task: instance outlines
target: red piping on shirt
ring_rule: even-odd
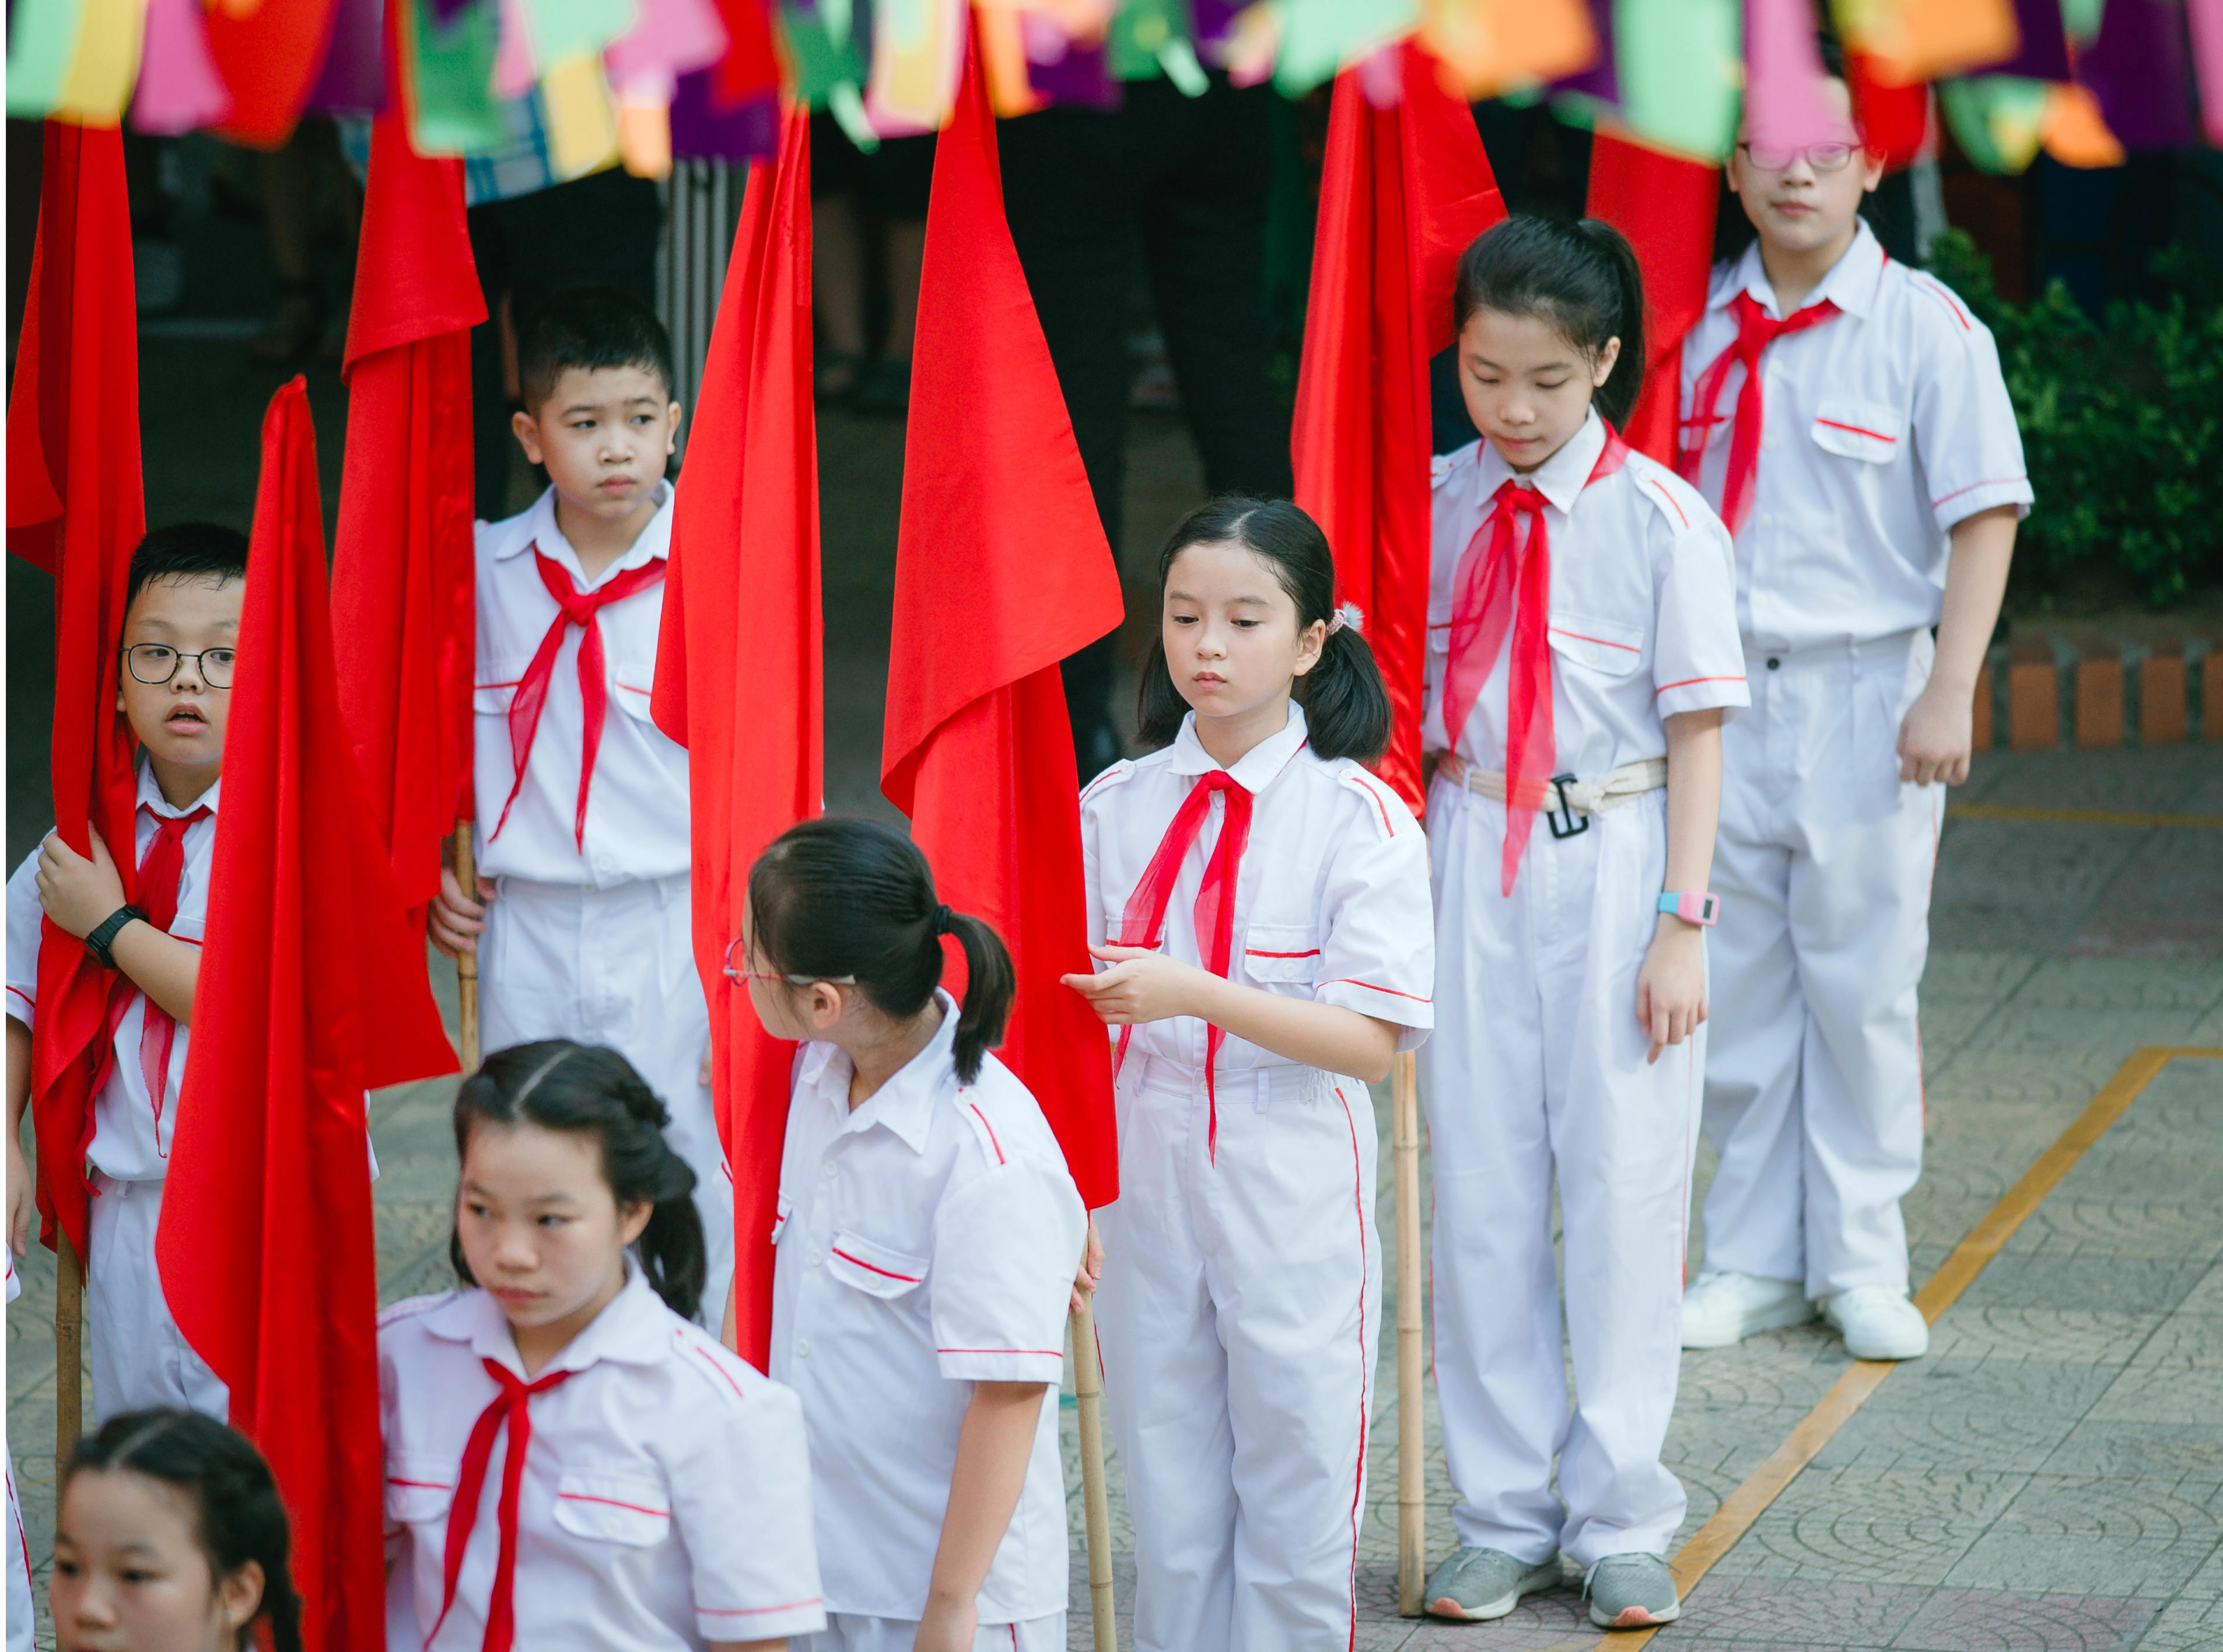
[[[1372,788],[1353,776],[1353,783],[1358,785],[1370,798],[1376,804],[1377,810],[1381,814],[1385,832],[1394,837],[1395,829],[1387,812],[1386,806]]]
[[[503,688],[518,686],[522,679],[512,679],[508,681],[473,684],[475,690],[494,690]]]
[[[615,685],[621,690],[645,697],[651,697],[652,690],[639,688],[619,681]]]
[[[1640,648],[1573,632],[1563,627],[1547,627],[1552,634],[1632,653],[1641,653]]]
[[[728,1609],[709,1608],[697,1605],[693,1608],[698,1614],[724,1616],[759,1615],[822,1605],[822,1598],[815,1597],[759,1608],[737,1608]]]
[[[35,1012],[35,1001],[30,995],[11,985],[7,987],[8,992],[22,1000]]]
[[[425,1482],[390,1476],[386,1479],[386,1484],[414,1488],[453,1491],[452,1485],[447,1483]]]
[[[1367,989],[1406,999],[1420,1004],[1431,1004],[1433,999],[1398,990],[1382,987],[1352,978],[1338,978],[1322,985],[1344,984],[1357,985]]]
[[[1354,1203],[1360,1252],[1359,1289],[1359,1422],[1357,1466],[1351,1516],[1351,1562],[1349,1578],[1351,1615],[1347,1648],[1355,1652],[1357,1622],[1356,1579],[1362,1499],[1366,1472],[1366,1441],[1370,1412],[1370,1371],[1365,1338],[1365,1283],[1367,1266],[1365,1191],[1355,1123],[1348,1099],[1338,1084],[1334,1090],[1345,1114],[1353,1151],[1354,1170]]]
[[[559,1500],[580,1501],[611,1506],[656,1517],[670,1518],[670,1510],[658,1510],[619,1500],[582,1493],[559,1491],[557,1495]]]
[[[1249,949],[1245,949],[1245,955],[1252,957],[1286,959],[1301,958],[1319,955],[1319,949],[1316,948],[1304,951],[1294,952],[1268,951]]]
[[[998,1163],[1000,1166],[1007,1162],[1001,1148],[999,1141],[991,1125],[976,1104],[968,1104],[968,1107],[980,1121],[990,1139],[996,1154]]]
[[[993,1348],[937,1348],[937,1352],[942,1354],[1019,1355],[1048,1357],[1063,1359],[1063,1350],[1041,1350]]]
[[[689,1340],[683,1332],[675,1331],[674,1334],[689,1350],[709,1366],[727,1384],[739,1399],[745,1400],[746,1397],[738,1384],[709,1353],[698,1346]]]
[[[1972,330],[1970,322],[1959,303],[1940,287],[1929,281],[1918,280],[1915,284],[1918,289],[1925,292],[1947,306],[1963,331]]]
[[[832,1250],[832,1254],[875,1274],[901,1282],[913,1283],[921,1283],[923,1277],[907,1276],[876,1266],[835,1246]]]
[[[2026,475],[1984,479],[1954,490],[1930,501],[1933,509],[1968,492],[1986,487],[2027,481]]]
[[[1679,687],[1710,682],[1724,682],[1728,681],[1744,682],[1748,680],[1742,673],[1731,676],[1721,676],[1702,677],[1679,680],[1662,686],[1655,690],[1655,695],[1661,694]]]
[[[1816,422],[1819,425],[1895,445],[1899,438],[1829,419],[1817,417]]]
[[[1653,488],[1655,496],[1674,511],[1683,527],[1686,530],[1690,527],[1690,520],[1669,491],[1655,483]]]

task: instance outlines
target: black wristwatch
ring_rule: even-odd
[[[85,945],[103,968],[113,969],[117,967],[110,949],[111,943],[119,932],[133,920],[152,923],[148,913],[137,905],[127,905],[119,908],[85,936]]]

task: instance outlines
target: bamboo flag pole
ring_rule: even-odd
[[[82,1430],[83,1288],[85,1280],[79,1259],[66,1233],[57,1233],[57,1275],[55,1308],[56,1418],[55,1485],[60,1485]]]
[[[1420,1247],[1417,1084],[1414,1056],[1408,1051],[1396,1056],[1392,1076],[1392,1133],[1395,1224],[1399,1535],[1398,1593],[1400,1615],[1414,1617],[1422,1615],[1427,1550],[1426,1501],[1424,1289]]]
[[[1084,1294],[1070,1319],[1083,1485],[1086,1554],[1095,1652],[1117,1652],[1108,1498],[1102,1429],[1100,1377],[1091,1295]]]
[[[459,999],[458,1045],[461,1067],[465,1077],[476,1071],[480,1064],[479,962],[475,951],[459,951],[456,955]],[[476,880],[472,822],[466,820],[457,822],[453,835],[453,867],[457,884],[466,899],[476,900]]]

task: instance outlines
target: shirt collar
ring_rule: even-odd
[[[616,1296],[532,1381],[561,1371],[583,1371],[602,1359],[635,1365],[652,1365],[663,1358],[666,1341],[658,1324],[664,1310],[639,1264],[629,1255],[625,1258],[626,1281]],[[426,1333],[448,1341],[464,1344],[479,1358],[494,1362],[523,1379],[524,1371],[507,1320],[495,1299],[483,1289],[460,1291],[423,1318]]]
[[[1858,317],[1867,317],[1873,304],[1887,256],[1864,218],[1857,218],[1853,242],[1808,296],[1802,308],[1828,300],[1842,312]],[[1727,308],[1740,293],[1749,293],[1770,315],[1781,318],[1774,292],[1762,264],[1759,243],[1755,240],[1735,267],[1732,280],[1719,284],[1710,297],[1709,309]]]
[[[557,523],[555,489],[549,487],[527,511],[522,532],[514,535],[495,553],[497,560],[507,560],[535,548],[564,568],[581,590],[601,585],[627,571],[668,557],[673,516],[674,485],[667,482],[658,482],[659,505],[631,547],[589,585],[576,553]]]
[[[159,818],[176,819],[184,817],[197,810],[205,807],[212,815],[217,811],[221,784],[220,778],[192,803],[181,809],[172,804],[165,798],[153,773],[151,763],[142,760],[138,768],[136,804]]]
[[[854,1067],[845,1051],[829,1042],[819,1041],[808,1045],[799,1075],[844,1122],[840,1133],[856,1133],[883,1124],[916,1151],[923,1151],[931,1125],[934,1107],[954,1072],[954,1044],[960,1009],[949,993],[938,988],[934,995],[942,1012],[941,1023],[928,1044],[861,1105],[851,1110],[847,1097]]]
[[[1302,707],[1292,699],[1285,727],[1254,747],[1225,772],[1246,790],[1256,796],[1273,782],[1308,741],[1307,726]],[[1209,754],[1195,734],[1193,711],[1185,716],[1172,747],[1171,772],[1182,775],[1201,775],[1226,767]]]
[[[1520,476],[1486,439],[1477,460],[1481,502],[1486,506],[1508,478],[1533,488],[1564,514],[1568,514],[1593,472],[1606,445],[1606,426],[1592,407],[1580,429],[1533,472]]]

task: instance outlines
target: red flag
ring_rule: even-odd
[[[442,839],[469,806],[472,740],[470,699],[475,644],[473,487],[469,329],[487,318],[466,231],[461,163],[419,157],[410,148],[396,98],[375,124],[345,365],[350,392],[348,433],[331,578],[334,649],[346,722],[362,772],[373,822],[387,849],[396,886],[418,924],[438,891]]]
[[[951,121],[937,142],[914,350],[883,761],[883,792],[911,818],[914,837],[933,864],[942,900],[987,920],[1007,943],[1016,965],[1018,996],[1000,1056],[1038,1099],[1088,1207],[1117,1198],[1117,1150],[1105,1033],[1094,1014],[1058,977],[1088,968],[1076,772],[1058,661],[1119,625],[1120,588],[1044,339],[1005,222],[994,125],[975,40]]]
[[[56,675],[50,771],[57,830],[79,854],[89,853],[89,829],[97,829],[112,851],[129,899],[134,892],[135,787],[132,735],[118,706],[117,673],[129,559],[145,529],[139,436],[134,274],[126,186],[119,129],[46,123],[39,225],[8,413],[9,549],[56,576]],[[42,924],[32,1083],[43,1240],[53,1246],[58,1228],[85,1257],[88,1193],[83,1165],[91,1132],[91,1080],[104,1040],[110,977],[73,938],[49,923]]]
[[[1623,435],[1630,445],[1663,463],[1674,464],[1682,341],[1703,312],[1708,290],[1719,185],[1717,168],[1650,148],[1600,129],[1593,136],[1587,213],[1615,227],[1630,242],[1642,269],[1646,295],[1647,370],[1643,388]]]
[[[822,684],[817,474],[813,390],[809,117],[799,105],[785,112],[777,157],[753,165],[696,408],[683,485],[676,493],[652,712],[659,728],[690,748],[695,953],[711,1012],[715,1107],[733,1178],[736,1232],[734,1284],[738,1352],[760,1366],[768,1358],[773,1256],[771,1244],[794,1046],[764,1034],[744,991],[723,974],[727,946],[740,935],[749,867],[773,837],[823,808]]]
[[[275,394],[268,413],[224,766],[224,793],[181,1112],[155,1247],[164,1292],[182,1333],[230,1390],[230,1419],[268,1458],[293,1522],[294,1579],[304,1598],[304,1640],[329,1652],[377,1652],[384,1644],[381,1445],[375,1344],[376,1277],[364,1090],[457,1070],[429,988],[420,943],[406,924],[340,716],[331,636],[312,432],[304,381],[299,376]]]
[[[1296,501],[1320,524],[1334,552],[1343,598],[1357,605],[1389,691],[1394,717],[1390,746],[1376,767],[1417,813],[1424,807],[1420,746],[1430,550],[1428,359],[1452,342],[1452,297],[1458,257],[1473,239],[1506,214],[1469,107],[1443,85],[1434,59],[1409,43],[1400,48],[1403,96],[1393,108],[1371,107],[1353,70],[1338,76],[1332,108],[1293,432]]]
[[[337,0],[221,0],[206,10],[207,44],[231,99],[230,113],[216,131],[232,142],[267,149],[279,148],[288,141],[323,69],[330,47]]]

